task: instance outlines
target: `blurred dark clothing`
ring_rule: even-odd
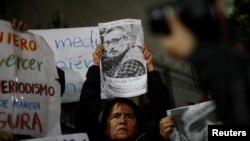
[[[75,113],[77,114],[76,123],[77,132],[86,132],[91,140],[96,141],[103,141],[108,140],[105,131],[99,121],[99,117],[101,110],[101,98],[100,93],[101,95],[100,84],[100,68],[97,66],[93,66],[89,68],[87,74],[87,78],[83,86],[80,101],[81,103],[79,112]],[[159,123],[160,119],[166,116],[166,111],[169,107],[168,102],[169,97],[168,88],[163,83],[157,71],[153,71],[148,73],[148,92],[147,96],[149,100],[150,105],[150,109],[152,117],[152,120],[148,121],[144,130],[143,128],[143,132],[138,135],[139,139],[136,141],[163,141],[163,139],[160,135],[159,128]],[[144,136],[141,138],[139,137],[140,135]]]
[[[226,124],[250,124],[250,63],[250,59],[230,50],[226,46],[220,45],[216,43],[210,42],[199,44],[196,50],[191,57],[190,60],[196,72],[202,87],[206,90],[210,90],[212,97],[216,102],[219,115]]]
[[[57,70],[59,78],[55,80],[57,80],[60,84],[61,90],[61,96],[62,96],[65,90],[65,74],[63,70],[57,67]]]

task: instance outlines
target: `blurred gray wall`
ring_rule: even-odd
[[[154,54],[155,58],[155,62],[158,69],[161,73],[163,79],[170,88],[172,99],[173,99],[172,104],[175,106],[182,106],[187,104],[187,102],[197,102],[202,92],[199,88],[194,78],[195,77],[189,65],[179,62],[167,57],[164,52],[160,48],[160,46],[157,42],[155,37],[151,35],[149,31],[147,26],[146,13],[146,9],[155,4],[164,1],[162,0],[1,0],[5,2],[5,6],[4,17],[9,20],[15,17],[24,21],[29,24],[29,28],[41,28],[66,27],[74,27],[93,26],[97,26],[98,22],[106,22],[108,21],[126,18],[131,18],[142,19],[144,27],[145,33],[145,41],[146,43]]]

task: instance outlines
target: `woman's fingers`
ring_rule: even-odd
[[[97,53],[101,54],[102,57],[104,55],[103,50],[104,50],[103,46],[99,45],[98,44],[95,50],[95,52],[99,52]]]
[[[27,30],[27,26],[24,22],[17,19],[12,19],[11,22],[12,26],[14,29],[19,31],[24,32]]]
[[[153,55],[152,55],[148,58],[147,63],[148,63],[152,61],[153,61]]]
[[[175,122],[173,118],[169,116],[164,118],[162,120],[161,118],[160,125],[160,133],[162,136],[163,137],[167,140],[169,140],[172,132],[175,125]]]
[[[104,54],[103,51],[104,47],[103,49],[103,46],[99,45],[97,45],[95,49],[95,51],[92,56],[93,56],[93,60],[95,65],[99,65],[99,63]]]
[[[151,52],[148,52],[150,51],[146,48],[144,48],[143,53],[143,55],[146,60],[152,55]]]
[[[170,134],[172,133],[173,129],[173,127],[168,127],[170,128],[166,128],[164,131],[165,133]]]
[[[165,117],[167,118],[163,118],[160,122],[160,127],[164,128],[171,127],[169,126],[174,127],[175,126],[175,122],[173,118],[171,117]]]
[[[24,25],[25,24],[21,21],[18,21],[17,25],[16,30],[20,30],[21,31]]]
[[[27,24],[24,24],[21,30],[21,32],[23,32],[27,31]]]
[[[165,123],[167,124],[163,124],[161,127],[164,129],[171,128],[175,127],[175,124],[173,123]]]

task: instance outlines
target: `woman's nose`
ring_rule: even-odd
[[[126,116],[122,115],[124,116],[121,116],[119,121],[121,122],[119,123],[126,123],[127,121]]]

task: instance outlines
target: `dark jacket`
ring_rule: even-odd
[[[75,125],[76,125],[77,132],[86,132],[88,135],[91,141],[106,141],[107,139],[104,131],[101,127],[99,120],[99,116],[101,111],[101,101],[100,92],[101,94],[100,85],[100,70],[98,66],[91,66],[86,74],[87,78],[83,86],[81,94],[79,111],[76,116],[77,116]],[[160,141],[164,139],[160,136],[159,129],[159,123],[160,119],[166,116],[166,110],[169,109],[168,101],[169,93],[168,89],[161,80],[159,73],[154,71],[148,73],[148,91],[147,96],[149,100],[150,110],[152,116],[146,125],[145,132],[137,136],[144,136],[136,141]]]
[[[230,124],[250,124],[250,59],[235,52],[233,52],[227,48],[225,48],[225,45],[219,45],[218,43],[208,42],[199,44],[199,45],[191,57],[190,60],[195,69],[201,85],[205,90],[209,90],[212,94],[212,98],[216,101],[218,113],[224,122]]]

